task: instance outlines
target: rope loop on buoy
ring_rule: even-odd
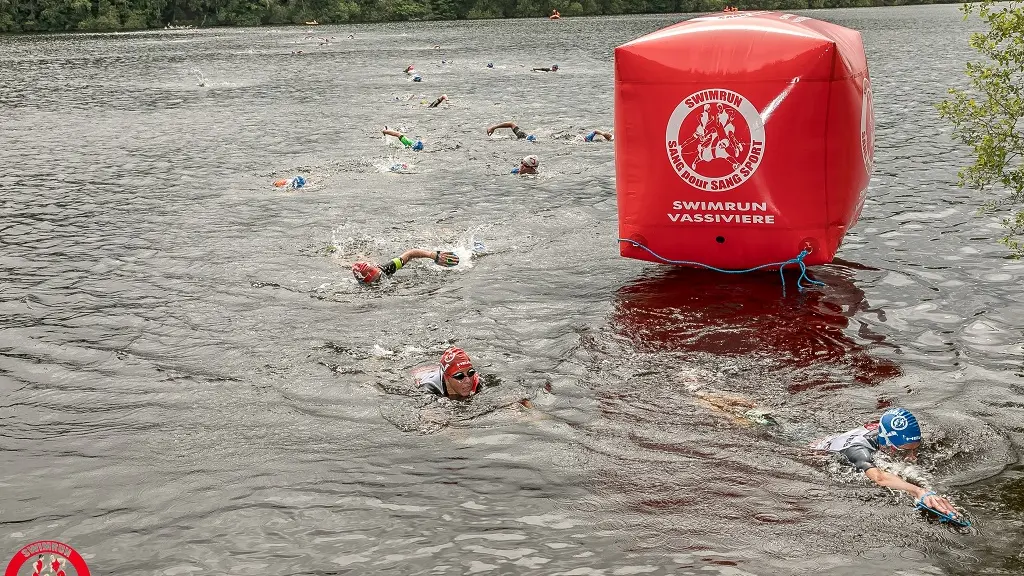
[[[807,270],[804,260],[811,252],[811,248],[806,248],[793,258],[786,261],[765,264],[742,270],[729,270],[719,268],[699,262],[667,259],[656,253],[648,247],[634,240],[622,238],[618,238],[618,242],[627,242],[646,251],[660,261],[668,264],[679,265],[685,265],[701,267],[718,272],[730,274],[741,274],[778,266],[782,288],[783,297],[786,297],[786,287],[783,271],[786,265],[797,264],[801,272],[796,282],[799,292],[805,292],[804,282],[816,286],[825,286],[825,283],[807,277]]]

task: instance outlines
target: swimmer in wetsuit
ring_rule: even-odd
[[[545,67],[533,68],[532,71],[557,72],[560,69],[556,63],[555,65],[553,65],[549,68]]]
[[[606,141],[612,141],[613,137],[612,133],[595,130],[584,136],[584,141],[589,142],[594,142],[598,135]]]
[[[424,146],[422,141],[418,140],[414,143],[403,134],[397,131],[391,130],[386,128],[382,130],[382,134],[396,137],[406,148],[410,148],[414,151],[418,151],[423,150]]]
[[[519,167],[512,170],[511,174],[517,174],[521,176],[532,174],[538,174],[537,170],[539,166],[539,158],[535,155],[528,155],[522,159]]]
[[[434,108],[438,107],[442,103],[448,100],[447,94],[443,94],[427,106],[430,108]]]
[[[371,284],[380,280],[383,275],[390,276],[406,265],[410,260],[418,258],[430,258],[437,264],[444,267],[453,267],[458,265],[459,257],[452,252],[436,251],[430,251],[419,249],[411,249],[404,252],[398,257],[394,258],[383,264],[376,264],[362,261],[354,263],[351,269],[357,281],[363,284]]]
[[[536,137],[531,134],[528,135],[525,131],[514,122],[509,121],[507,122],[500,123],[487,128],[486,132],[488,136],[492,135],[495,130],[503,128],[510,128],[518,139],[526,139],[529,141],[535,141]]]
[[[442,354],[439,364],[430,366],[424,366],[413,371],[413,377],[416,385],[425,391],[436,395],[456,399],[466,399],[478,393],[480,385],[480,376],[475,369],[472,362],[464,350],[456,347],[451,347]]]
[[[922,440],[921,430],[914,414],[903,408],[894,408],[884,412],[878,422],[869,423],[862,427],[811,443],[814,449],[842,455],[851,464],[866,475],[876,485],[902,491],[912,496],[916,502],[945,514],[959,515],[949,501],[933,492],[909,482],[894,474],[880,470],[874,462],[874,454],[880,450],[892,453],[903,453],[909,461],[916,460],[916,451]]]

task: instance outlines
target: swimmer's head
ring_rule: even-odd
[[[357,281],[363,284],[372,284],[381,278],[381,270],[374,264],[367,262],[357,262],[352,265],[352,272]]]
[[[535,141],[536,141],[536,136],[532,135],[527,136],[527,140],[532,142]]]
[[[557,71],[559,68],[557,64],[555,64],[551,66],[551,70],[553,71]]]
[[[412,147],[413,152],[414,151],[419,151],[423,150],[424,146],[423,142],[419,139]]]
[[[493,63],[488,63],[487,66],[487,68],[493,68]]]
[[[535,155],[528,155],[522,159],[519,168],[512,172],[520,175],[537,174],[537,168],[539,165],[539,158]]]
[[[422,77],[418,74],[417,73],[414,77],[413,75],[413,81],[416,82],[420,82],[422,81]]]
[[[468,398],[477,392],[480,383],[479,375],[475,369],[471,360],[464,350],[452,346],[441,355],[440,366],[449,397],[456,398]]]
[[[910,411],[903,408],[892,408],[883,413],[879,420],[878,431],[878,442],[881,447],[894,448],[900,450],[914,450],[920,445],[922,438],[921,430],[916,418]]]

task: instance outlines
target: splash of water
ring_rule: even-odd
[[[199,87],[205,87],[207,83],[207,80],[204,75],[202,71],[197,68],[193,68],[191,71],[195,76],[197,80]]]

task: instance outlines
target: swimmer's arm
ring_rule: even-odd
[[[404,266],[413,259],[422,258],[428,258],[443,266],[454,266],[458,264],[459,260],[458,256],[453,253],[441,251],[431,251],[420,249],[411,249],[404,252],[398,257],[391,260],[379,266],[384,274],[391,275]]]
[[[597,131],[597,134],[601,136],[606,140],[608,141],[612,141],[613,139],[613,135],[609,132],[607,132]]]
[[[416,258],[427,258],[434,259],[437,252],[420,249],[410,249],[401,254],[400,258],[402,261],[403,265]]]
[[[393,136],[394,137],[399,138],[403,135],[401,133],[393,130],[387,129],[381,131],[385,135]]]
[[[514,129],[518,126],[515,123],[510,121],[511,122],[506,122],[495,125],[487,128],[487,134],[491,135],[495,129],[506,128]]]
[[[929,491],[924,488],[908,482],[896,475],[883,471],[876,466],[865,471],[865,475],[877,485],[905,492],[912,496],[916,501],[924,497],[924,505],[947,514],[957,514],[956,509],[945,498],[933,494],[925,496]]]

